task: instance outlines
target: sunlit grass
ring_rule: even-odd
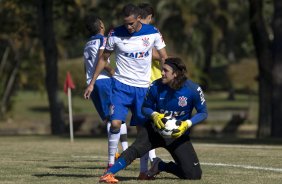
[[[0,137],[0,179],[1,183],[19,183],[23,184],[28,183],[71,183],[75,184],[80,183],[97,183],[99,177],[104,171],[106,165],[107,155],[107,146],[106,137],[98,138],[79,138],[75,137],[75,143],[70,143],[68,137],[63,138],[47,136],[25,137]],[[257,145],[253,143],[245,145],[236,143],[232,144],[228,144],[205,143],[204,139],[200,141],[194,140],[194,146],[202,164],[203,176],[201,181],[189,181],[189,183],[205,183],[216,184],[220,183],[224,184],[229,183],[237,184],[246,183],[250,184],[265,183],[277,184],[282,182],[282,158],[281,156],[282,146],[278,145]],[[136,160],[124,170],[117,173],[117,178],[123,183],[134,183],[138,182],[136,179],[139,173],[139,160]],[[178,179],[173,175],[166,173],[162,173],[153,181],[142,181],[142,183],[159,183],[166,184],[187,183],[188,181]],[[158,148],[157,155],[168,162],[171,158],[166,150]],[[277,171],[270,170],[277,168],[281,170]],[[215,165],[221,163],[227,166]],[[241,166],[250,166],[250,168],[244,168]],[[130,138],[130,143],[134,140]]]

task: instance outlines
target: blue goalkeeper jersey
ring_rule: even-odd
[[[181,88],[177,90],[172,89],[168,85],[162,84],[161,79],[157,79],[159,80],[154,81],[150,87],[145,98],[143,105],[142,111],[145,116],[149,118],[154,111],[161,113],[169,113],[173,115],[177,120],[181,120],[183,121],[188,119],[192,121],[192,126],[206,119],[208,114],[207,111],[206,101],[202,90],[200,86],[188,79]],[[194,115],[192,115],[193,109],[197,110]]]

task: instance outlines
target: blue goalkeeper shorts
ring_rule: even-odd
[[[111,116],[111,120],[120,120],[125,123],[129,108],[131,111],[132,115],[130,123],[130,126],[142,125],[145,123],[146,119],[144,115],[142,114],[141,110],[143,103],[145,97],[147,92],[148,88],[144,88],[131,86],[124,84],[113,78],[112,82],[113,90],[112,99]]]
[[[90,96],[95,107],[100,117],[103,121],[110,118],[110,110],[112,91],[112,79],[110,78],[106,78],[104,79],[100,79],[96,80],[94,87],[94,89],[91,94],[91,96]]]

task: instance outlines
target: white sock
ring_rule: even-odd
[[[126,138],[126,140],[122,140],[122,137],[121,140],[122,149],[123,151],[126,150],[128,148],[127,133],[127,128],[126,123],[122,123],[124,124],[121,124],[121,127],[120,132],[121,136],[125,136]]]
[[[153,162],[153,159],[157,157],[156,156],[155,149],[153,149],[149,151],[149,156],[150,162]]]
[[[120,132],[118,133],[111,133],[111,131],[108,131],[108,164],[114,164],[115,160],[115,154],[117,150],[118,146],[118,144],[120,137]]]
[[[147,153],[143,156],[140,158],[140,172],[147,172],[148,170],[148,162],[149,152]]]

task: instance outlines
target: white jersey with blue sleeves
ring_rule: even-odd
[[[155,47],[158,51],[166,46],[160,33],[156,28],[151,25],[142,24],[142,28],[137,32],[130,34],[124,26],[117,27],[109,33],[106,49],[111,51],[115,50],[116,54],[116,68],[115,73],[113,77],[123,83],[131,86],[147,88],[149,86],[151,73],[152,53],[152,48]]]
[[[105,49],[106,41],[106,37],[100,34],[98,34],[94,36],[91,36],[89,40],[86,44],[84,50],[84,59],[86,74],[86,83],[89,85],[94,73],[98,62],[99,56],[99,51]],[[98,77],[97,80],[99,79],[108,78],[110,77],[109,73],[107,71],[103,70]]]

